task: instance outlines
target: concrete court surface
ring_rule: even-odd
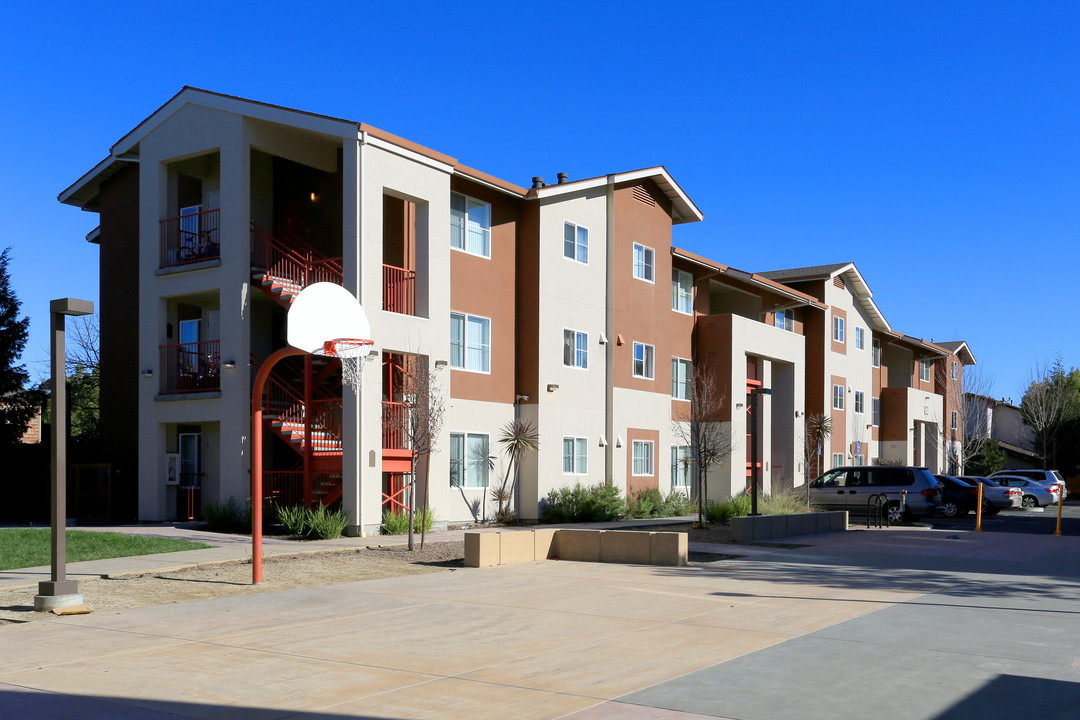
[[[413,576],[0,626],[0,718],[447,718],[547,718],[652,720],[814,718],[1056,719],[1080,717],[1080,538],[894,529],[811,537],[812,547],[756,553],[745,559],[681,568],[606,565],[555,561]]]

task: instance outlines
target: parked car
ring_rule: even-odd
[[[984,514],[991,515],[997,514],[1000,510],[1018,508],[1022,507],[1023,491],[1019,488],[1005,487],[990,479],[979,476],[958,476],[960,480],[973,484],[977,483],[983,485]]]
[[[934,514],[942,503],[941,486],[927,468],[908,466],[846,466],[831,469],[810,483],[810,497],[812,502],[826,509],[865,513],[873,495],[886,496],[889,521],[895,522]]]
[[[1002,486],[1018,488],[1023,491],[1022,506],[1027,508],[1051,505],[1058,502],[1058,489],[1056,484],[1044,485],[1035,480],[1019,476],[1003,475],[995,475],[991,478]]]
[[[935,474],[934,478],[942,484],[942,504],[939,510],[940,515],[950,518],[965,515],[976,510],[978,502],[978,490],[976,486],[952,476]]]
[[[1014,469],[1012,470],[1005,470],[994,473],[989,476],[992,480],[997,476],[1017,476],[1032,479],[1043,484],[1056,484],[1060,490],[1060,499],[1064,500],[1068,497],[1068,493],[1065,480],[1061,474],[1056,470],[1020,469]]]

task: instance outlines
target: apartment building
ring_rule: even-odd
[[[377,533],[383,510],[402,510],[413,477],[442,521],[477,521],[492,516],[491,490],[509,470],[497,439],[515,418],[529,421],[539,430],[539,450],[521,463],[514,509],[526,520],[539,518],[547,492],[567,485],[611,481],[627,494],[645,488],[689,493],[693,471],[684,429],[689,416],[689,380],[697,373],[714,378],[724,401],[710,418],[729,440],[729,458],[710,470],[709,499],[741,493],[756,470],[766,492],[800,486],[815,472],[803,449],[806,413],[830,413],[834,426],[829,453],[834,464],[883,458],[938,462],[944,401],[934,390],[933,362],[951,356],[947,349],[894,333],[877,310],[868,287],[852,263],[753,275],[674,247],[673,227],[703,219],[699,209],[663,166],[548,184],[538,177],[526,188],[470,168],[456,159],[368,125],[186,87],[111,147],[109,156],[60,194],[59,201],[99,214],[99,225],[87,238],[100,245],[102,426],[115,494],[136,498],[139,520],[199,518],[203,504],[250,497],[251,387],[257,368],[284,342],[289,306],[303,288],[315,282],[336,282],[351,291],[367,311],[374,343],[357,393],[343,387],[339,361],[321,356],[290,358],[272,370],[264,399],[263,458],[265,493],[278,503],[338,503],[351,517],[350,533]],[[435,452],[417,466],[401,419],[413,411],[417,378],[426,378],[446,411]]]

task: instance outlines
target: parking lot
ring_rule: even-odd
[[[983,532],[1001,532],[1052,535],[1055,530],[1058,509],[1056,505],[1043,508],[1003,510],[998,515],[983,517],[982,528]],[[1062,508],[1062,535],[1080,535],[1080,502],[1067,499]],[[935,517],[924,519],[936,529],[973,530],[975,523],[974,513],[962,517],[952,518]]]

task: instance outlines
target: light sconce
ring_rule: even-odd
[[[447,367],[447,360],[435,360],[434,366],[436,370],[441,370]]]
[[[318,193],[313,191],[309,195],[311,202],[318,202],[319,198],[319,197]]]
[[[153,369],[147,369],[140,372],[142,378],[153,378],[154,374]]]
[[[364,357],[365,360],[370,361],[375,359],[380,356],[380,350],[372,348],[368,351]]]
[[[558,390],[560,385],[556,384],[548,384],[546,387],[548,393],[552,393]]]
[[[602,332],[599,335],[599,343],[602,344],[607,344],[608,340],[606,334]]]
[[[616,442],[616,448],[620,448],[623,447],[623,441],[621,437],[617,435]]]
[[[226,369],[234,369],[236,366],[236,362],[233,360],[228,360],[223,363],[223,364]]]
[[[606,447],[608,443],[606,439],[602,434],[599,438],[599,446],[602,447]]]

